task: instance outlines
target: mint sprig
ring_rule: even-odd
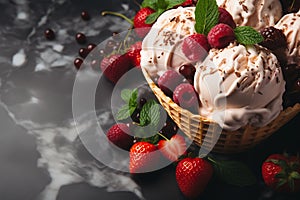
[[[257,31],[251,27],[247,26],[239,26],[234,29],[235,36],[238,43],[246,45],[251,45],[259,43],[263,41],[264,39],[262,35]]]
[[[168,10],[176,6],[180,5],[186,1],[184,0],[144,0],[142,3],[142,7],[148,7],[156,11],[147,17],[145,22],[146,24],[150,24],[154,23],[161,14],[167,10]]]
[[[150,100],[144,105],[140,113],[140,125],[143,126],[150,125],[154,127],[155,127],[158,125],[160,117],[160,107],[154,100]]]
[[[126,104],[121,107],[118,111],[116,115],[117,120],[124,120],[131,116],[138,106],[137,99],[138,93],[137,89],[132,90],[126,89],[125,89],[121,91],[121,97],[123,101],[125,101]]]
[[[236,161],[228,160],[217,160],[213,159],[210,157],[207,158],[211,161],[217,176],[222,180],[227,183],[233,185],[242,187],[252,185],[256,183],[256,178],[254,174],[244,163]]]
[[[213,27],[217,24],[219,19],[219,15],[218,6],[215,0],[199,0],[196,5],[195,14],[195,22],[196,20],[195,29],[197,33],[198,33],[207,35],[208,33],[211,29]]]

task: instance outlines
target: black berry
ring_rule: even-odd
[[[265,28],[260,31],[262,36],[264,37],[264,41],[260,43],[263,46],[271,50],[274,50],[283,47],[283,48],[287,48],[287,42],[286,38],[284,34],[281,29],[276,29],[276,28],[272,26],[270,27]]]
[[[77,33],[75,37],[76,41],[80,44],[82,44],[86,43],[86,36],[82,33]]]
[[[44,32],[44,37],[45,35],[46,39],[50,40],[54,40],[55,38],[55,34],[53,30],[48,28],[48,30],[47,28]]]
[[[74,67],[75,65],[76,69],[80,69],[81,65],[83,64],[83,60],[79,58],[76,58],[74,61]]]
[[[96,44],[91,43],[87,46],[87,49],[90,53],[96,46]]]
[[[195,73],[196,72],[196,68],[191,64],[184,64],[186,65],[182,65],[179,69],[179,73],[183,75],[186,79],[192,82],[193,82]]]
[[[80,48],[79,50],[79,54],[82,58],[86,58],[89,53],[88,49],[86,48]]]
[[[86,21],[90,20],[90,16],[88,12],[86,11],[82,11],[81,14],[81,18]]]
[[[168,118],[164,124],[162,128],[159,132],[165,136],[170,139],[171,137],[177,133],[178,129],[178,127],[175,122],[174,122],[170,119]]]

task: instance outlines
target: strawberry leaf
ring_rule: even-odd
[[[150,24],[154,23],[157,19],[165,10],[163,9],[158,9],[157,11],[153,13],[148,16],[147,17],[145,22],[146,24]]]
[[[129,109],[130,110],[128,105],[127,104],[123,106],[119,109],[119,110],[116,116],[117,120],[123,120],[128,118],[129,116],[130,118],[130,113]]]
[[[157,4],[157,0],[145,0],[142,2],[142,6],[143,8],[148,7],[154,10],[157,10],[158,8]]]
[[[154,134],[156,135],[150,137],[141,139],[141,141],[146,142],[152,143],[153,144],[157,144],[158,143],[160,139],[158,134]]]
[[[218,22],[219,17],[218,6],[215,0],[199,0],[197,3],[195,11],[195,22],[196,20],[195,29],[197,33],[198,33],[207,35],[211,28],[215,26]]]
[[[259,43],[263,41],[264,39],[262,35],[257,31],[251,27],[247,26],[239,26],[235,28],[234,31],[237,41],[241,44],[247,45],[251,45]]]
[[[294,171],[289,175],[294,179],[300,179],[300,173],[296,171]]]
[[[240,187],[252,185],[256,183],[256,178],[252,171],[244,164],[240,162],[236,161],[216,161],[212,163],[216,171],[217,176],[226,183],[237,186],[242,186]]]
[[[168,4],[167,9],[170,9],[176,6],[180,5],[186,1],[187,0],[166,0]]]
[[[167,3],[165,0],[157,0],[157,4],[159,9],[166,9],[168,4]]]

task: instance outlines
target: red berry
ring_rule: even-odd
[[[49,40],[54,40],[55,38],[55,34],[53,30],[48,28],[48,30],[47,28],[44,32],[44,36]]]
[[[235,27],[236,29],[236,23],[234,21],[232,15],[225,9],[220,7],[218,8],[219,12],[219,19],[218,23],[221,23],[229,25],[230,27],[234,29]]]
[[[106,137],[107,135],[108,140],[117,146],[125,150],[129,150],[130,148],[133,144],[134,137],[131,135],[130,134],[130,130],[129,128],[126,124],[120,123],[112,126],[108,131]]]
[[[189,198],[195,198],[199,196],[205,189],[213,174],[213,168],[209,162],[201,158],[185,158],[179,162],[176,168],[176,180],[179,187],[179,188],[184,195]]]
[[[151,171],[156,164],[157,164],[159,160],[159,156],[158,152],[154,152],[158,149],[157,148],[156,146],[150,143],[146,142],[137,142],[131,147],[130,152],[130,156],[129,169],[130,173],[141,173]]]
[[[177,85],[179,85],[183,80],[183,76],[180,75],[180,74],[173,70],[167,70],[163,75],[159,77],[158,81],[158,85],[160,88],[166,95],[171,96],[172,96],[173,92]]]
[[[235,39],[235,35],[233,30],[230,26],[226,24],[221,23],[219,24],[218,24],[211,29],[208,34],[208,41],[211,47],[214,48],[219,48],[217,49],[223,48],[229,45],[229,43],[233,42]]]
[[[140,68],[140,64],[141,58],[140,52],[142,48],[142,43],[143,42],[139,41],[130,46],[129,50],[128,48],[127,54],[131,61],[132,65],[138,68]]]
[[[176,161],[179,157],[185,153],[186,149],[187,149],[185,140],[181,135],[177,134],[176,134],[169,140],[160,140],[158,143],[158,148],[162,153],[165,157],[171,161]]]
[[[102,61],[100,66],[102,71],[104,74],[111,82],[116,83],[117,83],[120,78],[130,69],[130,61],[127,55],[126,54],[122,55],[116,54],[108,57],[105,57]]]
[[[149,31],[152,26],[152,24],[146,24],[145,19],[151,14],[155,12],[155,11],[150,8],[146,7],[141,9],[136,13],[136,14],[133,21],[134,22],[134,26],[136,34],[140,37],[143,38]]]
[[[207,52],[210,50],[210,46],[209,44],[206,36],[202,34],[194,34],[187,37],[183,40],[182,49],[183,52],[188,59],[193,62],[197,61],[202,60],[207,56]]]
[[[83,64],[83,60],[79,58],[76,58],[74,61],[74,67],[75,65],[76,69],[80,69],[81,65]]]
[[[285,155],[279,154],[275,154],[271,155],[266,159],[262,165],[262,174],[265,184],[275,190],[283,192],[296,192],[300,191],[300,161],[299,157],[293,156],[289,157]]]
[[[75,37],[76,41],[80,44],[84,44],[86,41],[86,36],[82,33],[77,33]]]
[[[193,5],[193,0],[185,0],[185,2],[183,2],[180,6],[184,7]]]
[[[184,108],[193,110],[198,108],[199,106],[198,100],[198,96],[194,88],[191,84],[187,83],[182,83],[176,87],[173,93],[173,98],[174,102]]]
[[[86,21],[90,20],[90,16],[88,12],[86,11],[82,11],[81,14],[81,18]]]

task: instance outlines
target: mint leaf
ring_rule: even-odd
[[[198,33],[207,35],[208,33],[211,29],[213,27],[218,23],[219,17],[218,6],[215,0],[199,0],[197,3],[195,11],[195,22],[196,20],[195,29],[197,33]]]
[[[140,124],[141,126],[145,126],[151,124],[151,126],[157,126],[159,122],[160,114],[160,108],[158,104],[153,100],[150,100],[144,105],[140,113]]]
[[[244,186],[248,186],[256,183],[256,178],[252,171],[244,164],[240,162],[236,161],[216,161],[212,163],[215,169],[217,175],[220,179],[229,184],[230,184],[243,187]]]
[[[145,21],[146,24],[150,24],[154,23],[157,19],[165,10],[163,9],[158,9],[157,11],[147,16],[147,17]]]
[[[137,89],[135,89],[131,94],[131,96],[128,103],[130,114],[131,115],[132,115],[134,111],[137,107],[138,105],[137,101],[138,93]]]
[[[257,31],[251,27],[247,26],[239,26],[234,29],[235,36],[237,40],[240,44],[249,45],[251,45],[259,43],[263,41],[264,39],[262,35]]]
[[[176,6],[180,5],[186,1],[187,0],[167,0],[168,5],[167,8],[168,9],[170,9]]]
[[[121,92],[121,98],[127,103],[129,103],[130,99],[132,95],[132,93],[133,91],[129,89],[123,89]]]
[[[154,10],[157,10],[158,8],[157,4],[157,0],[145,0],[142,2],[142,6],[143,8],[148,7]]]
[[[117,120],[121,121],[122,120],[126,119],[131,116],[130,115],[129,109],[130,110],[128,105],[125,105],[121,107],[118,112],[116,116]]]

